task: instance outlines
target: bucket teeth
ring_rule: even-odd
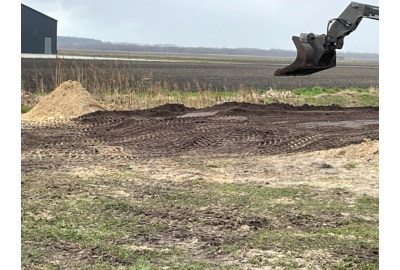
[[[306,41],[302,41],[298,36],[293,36],[292,39],[296,47],[297,51],[297,56],[294,62],[288,66],[284,68],[276,70],[274,74],[276,76],[303,76],[308,75],[324,70],[331,68],[336,66],[336,52],[334,51],[322,52],[324,53],[319,52],[312,42],[321,42],[313,39],[311,43],[309,39]]]

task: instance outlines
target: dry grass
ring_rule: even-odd
[[[305,104],[314,105],[313,100],[318,98],[317,103],[325,105],[336,104],[343,106],[376,106],[379,99],[379,88],[372,87],[362,93],[350,90],[345,90],[339,93],[322,95],[311,99],[294,93],[295,91],[271,89],[267,91],[258,89],[239,83],[236,88],[219,90],[214,88],[212,84],[201,84],[198,79],[194,78],[181,88],[175,83],[168,81],[155,81],[151,79],[152,74],[142,69],[140,77],[129,71],[134,67],[127,65],[122,65],[119,61],[115,61],[106,68],[98,68],[96,60],[92,60],[89,66],[84,66],[82,62],[74,61],[71,67],[67,67],[62,58],[55,58],[56,64],[55,72],[52,76],[51,89],[45,89],[40,69],[35,74],[36,87],[35,92],[42,96],[55,89],[64,82],[70,80],[79,82],[97,101],[103,102],[116,109],[125,110],[148,109],[168,103],[178,103],[189,107],[198,108],[209,107],[227,102],[244,102],[257,104],[278,103],[285,103],[297,106]],[[26,90],[22,82],[21,91]]]
[[[178,103],[183,104],[188,107],[200,108],[232,101],[258,103],[258,95],[253,87],[246,87],[240,83],[236,89],[226,89],[222,92],[214,89],[212,85],[203,85],[195,78],[180,89],[177,83],[172,83],[168,81],[155,81],[151,79],[151,74],[142,69],[140,77],[129,71],[132,67],[120,64],[120,61],[115,61],[106,68],[98,68],[96,60],[92,60],[89,67],[84,66],[82,62],[74,61],[71,67],[67,67],[63,59],[56,57],[55,71],[52,75],[50,89],[46,89],[43,84],[42,71],[38,69],[35,74],[35,81],[37,82],[34,92],[40,97],[55,89],[68,80],[77,81],[98,101],[113,105],[114,108],[126,110],[144,109],[151,108],[168,103]],[[21,92],[27,92],[22,82],[21,87]]]

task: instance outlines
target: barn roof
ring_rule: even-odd
[[[32,8],[26,5],[21,3],[21,6],[23,6],[42,15],[47,17],[57,22],[57,20],[47,15]]]

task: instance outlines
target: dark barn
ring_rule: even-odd
[[[21,4],[21,53],[55,54],[57,54],[57,20],[50,17],[23,4]]]

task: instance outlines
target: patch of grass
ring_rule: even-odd
[[[230,198],[229,202],[239,204],[237,205],[249,204],[254,207],[268,207],[269,201],[274,200],[280,198],[297,198],[299,193],[299,189],[287,188],[272,188],[261,186],[250,186],[240,187],[232,185],[228,186],[221,187],[221,191],[226,195],[230,195],[229,198]]]
[[[316,96],[325,93],[330,93],[328,94],[336,93],[340,91],[342,91],[338,88],[330,88],[328,89],[324,87],[319,86],[315,86],[311,88],[302,88],[294,89],[292,92],[300,97],[305,98],[315,97]]]
[[[379,269],[379,265],[376,263],[372,263],[363,261],[363,260],[358,258],[350,257],[351,258],[346,258],[341,262],[332,264],[328,266],[322,266],[321,270],[322,269],[331,270],[346,270],[350,269],[365,270],[375,270]]]
[[[344,89],[334,88],[326,88],[318,86],[310,88],[300,88],[290,91],[295,94],[295,97],[291,98],[282,99],[282,103],[283,102],[298,106],[305,104],[317,106],[340,105],[338,106],[347,107],[374,106],[379,106],[379,90],[368,88],[348,88]]]
[[[228,163],[221,161],[219,162],[210,162],[206,164],[207,167],[214,168],[226,168],[228,165]]]
[[[91,265],[87,265],[84,269],[93,270],[122,270],[120,269],[127,270],[158,270],[159,268],[157,266],[145,261],[141,260],[138,261],[133,263],[126,266],[117,266],[115,267],[111,266],[107,263],[98,263]]]
[[[364,93],[357,96],[358,102],[358,106],[379,106],[379,95],[377,94],[372,94]]]
[[[188,262],[190,263],[183,264],[179,264],[174,266],[168,267],[168,269],[179,270],[197,270],[210,269],[229,270],[235,270],[244,269],[234,264],[228,265],[221,265],[212,263],[204,262]]]
[[[361,93],[367,93],[371,90],[368,88],[362,88],[354,87],[350,87],[345,89],[347,91]]]
[[[32,107],[21,106],[21,113],[25,113],[29,112],[32,108]]]
[[[301,255],[304,250],[327,250],[334,254],[338,250],[345,254],[336,256],[336,268],[347,264],[339,260],[347,254],[349,258],[356,258],[352,251],[370,254],[378,247],[379,240],[378,223],[376,215],[379,207],[377,198],[363,196],[355,199],[354,203],[347,203],[345,198],[353,198],[354,194],[344,189],[319,190],[304,186],[293,188],[279,188],[250,184],[228,184],[200,181],[186,181],[178,182],[160,181],[129,174],[119,174],[82,179],[63,175],[23,176],[21,211],[22,264],[30,268],[40,267],[50,269],[58,269],[49,262],[55,257],[60,258],[61,268],[78,269],[157,269],[161,266],[171,269],[241,269],[236,263],[221,266],[209,259],[221,256],[234,258],[244,250],[255,249],[263,251],[294,252]],[[294,270],[302,266],[294,260],[293,254],[292,258],[268,262],[252,256],[243,257],[248,264],[279,266]],[[365,261],[365,265],[375,265],[375,261]],[[182,244],[175,248],[175,242]]]
[[[363,88],[356,88],[352,87],[344,89],[336,88],[338,87],[331,88],[327,88],[319,86],[315,86],[311,88],[300,88],[292,90],[292,92],[300,97],[305,98],[310,98],[315,97],[322,94],[335,94],[341,92],[347,91],[348,92],[365,93],[369,93],[371,89]]]
[[[315,97],[305,98],[303,100],[303,104],[318,106],[324,106],[337,105],[343,107],[350,107],[371,106],[379,106],[379,98],[371,96],[370,103],[366,103],[365,100],[360,100],[361,94],[357,94],[352,96],[344,95],[340,93],[335,94],[323,94]]]
[[[379,212],[379,198],[367,196],[365,194],[363,197],[357,198],[356,203],[356,208],[359,213],[364,214],[378,214]]]
[[[361,223],[353,223],[336,228],[328,228],[324,227],[316,228],[309,232],[289,229],[285,230],[261,230],[249,245],[250,248],[255,248],[264,250],[273,249],[277,249],[281,251],[288,251],[301,252],[305,250],[318,249],[344,249],[342,248],[356,249],[362,246],[364,250],[369,248],[373,248],[377,247],[379,242],[378,237],[378,230],[377,225],[366,225],[360,222]]]
[[[53,241],[66,240],[90,243],[100,241],[110,238],[119,238],[129,234],[141,234],[150,235],[162,228],[162,225],[155,223],[145,223],[141,224],[142,217],[140,208],[135,203],[114,199],[101,198],[97,200],[86,200],[82,199],[68,200],[60,200],[55,204],[47,209],[51,214],[44,215],[40,210],[29,209],[22,207],[23,219],[22,236],[39,241],[44,240]]]
[[[344,167],[348,169],[352,169],[356,168],[356,165],[354,161],[352,160],[351,160],[345,164]]]
[[[329,228],[331,227],[325,228],[320,230],[320,233],[325,234],[325,233],[336,236],[336,237],[345,239],[349,240],[348,244],[354,240],[357,245],[362,244],[366,246],[370,246],[377,247],[379,239],[379,230],[376,223],[374,224],[369,224],[362,220],[358,219],[354,219],[347,222],[349,223],[335,228]],[[365,239],[372,240],[374,241],[365,241]]]
[[[42,264],[43,262],[44,254],[42,250],[35,248],[26,248],[23,246],[22,245],[21,252],[21,261],[25,263],[27,265],[33,265]]]

